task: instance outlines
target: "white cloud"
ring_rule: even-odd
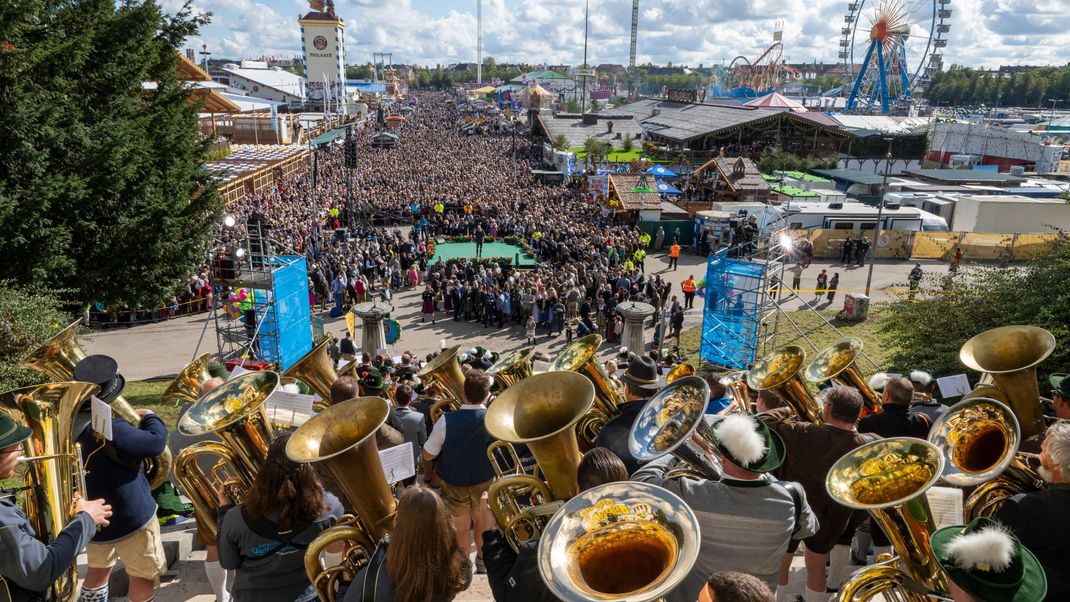
[[[706,65],[729,62],[738,55],[754,58],[770,44],[776,21],[783,22],[784,54],[793,62],[836,62],[847,0],[687,0],[641,0],[637,58],[640,63]],[[335,0],[336,10],[347,21],[347,63],[370,62],[373,52],[392,52],[394,62],[433,65],[475,61],[476,49],[475,0]],[[954,0],[944,65],[1063,64],[1068,60],[1062,50],[1070,40],[1062,19],[1070,10],[1070,0]],[[584,4],[573,0],[484,0],[483,5],[483,54],[504,62],[577,64],[582,61]],[[214,13],[213,21],[191,45],[206,43],[217,56],[252,58],[264,55],[300,56],[298,16],[309,9],[303,0],[194,0],[194,7]],[[590,63],[626,63],[628,58],[632,0],[591,0],[587,58]],[[918,6],[919,13],[933,4],[924,0],[907,0],[904,4]],[[162,0],[166,10],[180,8],[182,0]],[[868,0],[864,22],[880,3]],[[855,42],[862,43],[867,33],[861,30]],[[911,47],[924,37],[915,35]]]

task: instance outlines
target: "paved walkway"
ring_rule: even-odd
[[[104,353],[116,358],[124,374],[130,381],[174,375],[198,354],[216,351],[214,324],[210,314],[182,317],[169,321],[96,331],[81,338],[89,353]],[[399,291],[392,302],[395,308],[393,315],[403,327],[401,341],[390,349],[395,355],[409,350],[420,356],[439,350],[442,340],[448,346],[461,343],[465,348],[480,346],[503,353],[525,346],[523,326],[485,328],[474,322],[455,322],[442,311],[434,323],[420,323],[420,296],[423,287]],[[868,268],[842,266],[825,261],[816,261],[805,271],[802,282],[803,292],[784,303],[787,309],[799,309],[809,302],[819,309],[842,307],[845,292],[864,291]],[[896,293],[883,290],[902,286],[915,262],[883,259],[874,266],[871,300],[878,302],[899,298]],[[649,274],[658,274],[673,281],[673,294],[679,295],[679,283],[690,274],[700,281],[705,275],[705,259],[688,253],[682,256],[677,271],[668,271],[668,257],[660,253],[647,258]],[[816,301],[813,291],[817,274],[822,269],[840,274],[840,288],[834,302]],[[540,329],[537,346],[552,356],[564,346],[565,338],[562,334],[549,339]],[[325,322],[326,331],[337,336],[346,328],[342,318],[331,319],[325,311],[315,311]],[[702,324],[701,303],[699,299],[695,308],[686,313],[684,329]],[[925,272],[946,273],[946,264],[934,261],[921,261]],[[605,344],[602,355],[613,354],[614,347]],[[790,273],[784,276],[790,285]],[[650,340],[652,332],[648,330],[646,337]]]

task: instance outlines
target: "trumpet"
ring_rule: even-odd
[[[689,376],[678,379],[660,390],[648,400],[633,423],[628,442],[629,450],[636,459],[646,462],[671,453],[689,468],[670,472],[670,478],[689,476],[718,481],[721,477],[720,462],[702,446],[714,448],[704,421],[706,405],[710,395],[709,385],[701,377]],[[703,445],[697,444],[693,439],[696,435],[703,440]]]
[[[550,518],[538,549],[538,567],[545,584],[556,597],[567,602],[618,600],[645,602],[661,599],[678,586],[690,572],[698,556],[700,545],[700,526],[694,513],[679,497],[665,489],[648,483],[628,482],[604,484],[580,493],[566,503]]]

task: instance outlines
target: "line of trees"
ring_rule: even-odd
[[[1070,104],[1070,65],[1064,66],[1039,67],[1010,74],[993,73],[986,70],[953,65],[948,71],[935,74],[926,90],[926,96],[934,105],[974,105],[1035,107],[1042,108],[1051,106],[1050,98],[1060,100],[1062,108]]]

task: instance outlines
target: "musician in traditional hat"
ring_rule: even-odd
[[[1054,417],[1059,420],[1070,420],[1070,375],[1063,373],[1055,373],[1049,376],[1049,382],[1052,388],[1050,395]],[[1032,453],[1040,453],[1043,441],[1047,437],[1047,432],[1040,432],[1024,440],[1020,447],[1020,451]]]
[[[87,426],[78,438],[85,458],[86,480],[89,497],[107,499],[112,506],[114,514],[108,526],[102,528],[87,547],[88,569],[82,591],[81,602],[102,602],[108,599],[108,583],[112,568],[121,557],[130,580],[128,597],[133,602],[142,602],[153,599],[159,578],[167,569],[155,504],[143,467],[145,460],[160,455],[167,446],[167,428],[163,421],[148,409],[137,409],[140,423],[135,426],[114,415],[111,426],[113,436],[110,441],[104,439]],[[114,359],[104,355],[90,355],[76,365],[73,376],[74,380],[97,384],[100,388],[97,398],[106,403],[113,401],[122,393],[126,383]]]
[[[855,529],[865,519],[865,513],[851,509],[832,500],[826,490],[825,482],[829,469],[846,453],[876,438],[857,433],[856,427],[864,402],[856,388],[836,385],[827,392],[822,410],[822,424],[799,421],[787,421],[795,415],[792,409],[784,407],[757,416],[784,440],[788,455],[778,474],[782,479],[799,482],[805,490],[808,501],[819,520],[819,531],[805,540],[806,591],[804,596],[807,601],[825,601],[827,588],[838,589],[849,559],[851,539]],[[789,549],[783,560],[778,587],[784,588],[788,584],[787,577],[794,549]]]
[[[657,365],[651,358],[644,356],[637,356],[629,362],[627,370],[619,377],[624,386],[624,397],[626,401],[618,406],[619,414],[607,422],[599,432],[595,446],[607,448],[621,458],[630,474],[639,469],[640,464],[629,451],[628,442],[632,425],[648,399],[665,384],[660,377]]]
[[[74,562],[96,532],[96,527],[107,527],[112,513],[111,507],[103,499],[85,500],[80,498],[75,502],[74,515],[54,541],[46,543],[40,541],[28,517],[15,502],[14,495],[0,490],[0,591],[7,584],[13,602],[20,602],[44,599],[46,592]],[[23,453],[23,442],[31,436],[31,430],[20,425],[5,413],[0,412],[0,480],[14,478],[19,456]]]
[[[674,460],[669,454],[648,464],[631,476],[633,480],[656,484],[680,496],[694,512],[700,524],[701,546],[698,560],[690,574],[667,598],[672,602],[694,602],[711,574],[723,570],[736,570],[759,577],[771,589],[775,589],[780,561],[792,539],[802,540],[817,534],[817,518],[807,502],[805,492],[798,485],[779,481],[769,473],[782,466],[785,456],[784,441],[760,420],[741,414],[731,414],[713,423],[709,432],[715,448],[711,450],[719,460],[723,477],[720,481],[698,480],[689,478],[669,479],[664,478]]]
[[[939,416],[948,410],[948,406],[941,403],[934,398],[936,383],[931,374],[922,370],[914,370],[909,375],[909,380],[914,389],[911,410],[925,415],[931,423],[935,422]]]
[[[926,439],[931,423],[926,415],[912,410],[910,406],[914,395],[914,387],[907,378],[897,377],[888,380],[883,389],[882,409],[880,413],[868,415],[859,422],[858,431],[864,433],[875,433],[884,437],[897,437],[902,436]]]
[[[1009,528],[1022,543],[1033,552],[1044,568],[1047,576],[1049,600],[1070,600],[1070,565],[1067,561],[1066,546],[1070,538],[1070,423],[1061,421],[1048,428],[1040,452],[1040,474],[1048,484],[1046,488],[1040,491],[1018,494],[1003,503],[994,518]],[[1070,385],[1065,374],[1061,376],[1058,386]]]
[[[1040,602],[1044,600],[1065,600],[1065,598],[1048,596],[1048,585],[1044,569],[1034,554],[1001,524],[988,518],[976,518],[967,525],[950,526],[937,530],[929,539],[937,562],[946,575],[953,600],[957,602]]]

